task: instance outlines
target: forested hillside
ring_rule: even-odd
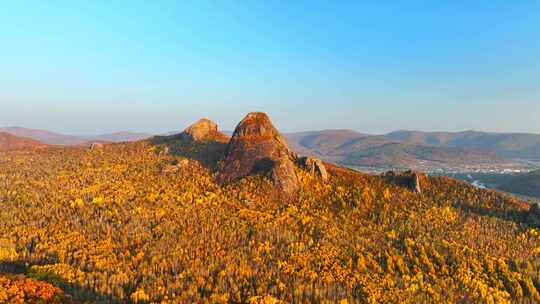
[[[526,204],[493,191],[482,190],[448,178],[429,178],[420,195],[377,176],[366,175],[328,165],[329,180],[325,181],[297,167],[300,189],[296,197],[284,200],[264,176],[251,176],[220,188],[214,181],[214,172],[192,159],[185,159],[182,148],[176,153],[165,153],[163,144],[133,143],[108,145],[94,149],[78,147],[49,148],[39,151],[17,151],[0,154],[0,259],[5,270],[19,265],[28,277],[53,283],[78,300],[96,302],[147,302],[274,303],[279,300],[288,303],[424,303],[442,302],[501,303],[507,302],[531,303],[540,301],[540,279],[539,275],[540,231],[526,222]],[[189,155],[196,155],[197,150],[190,150]]]
[[[540,170],[534,171],[509,177],[506,181],[499,185],[498,186],[499,189],[510,192],[528,196],[536,197],[540,197]]]
[[[353,167],[364,167],[381,169],[398,168],[403,169],[412,168],[418,170],[439,171],[443,170],[456,171],[471,171],[490,168],[507,169],[523,168],[528,166],[523,163],[523,159],[536,159],[531,155],[538,151],[534,139],[540,139],[539,135],[497,134],[474,132],[438,132],[398,131],[383,135],[367,135],[348,130],[326,130],[320,131],[286,134],[286,137],[294,150],[301,154],[314,155],[326,160]]]

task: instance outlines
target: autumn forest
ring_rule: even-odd
[[[236,131],[231,140],[216,131],[211,123],[205,122],[181,134],[128,143],[72,146],[43,146],[0,152],[0,303],[410,303],[540,303],[540,230],[527,219],[528,204],[496,191],[483,190],[450,178],[415,175],[418,188],[411,187],[392,174],[370,175],[329,164],[289,155],[284,142],[262,116],[246,117],[244,128]],[[258,153],[269,153],[271,162],[255,161]],[[248,173],[238,177],[244,163],[255,163]]]

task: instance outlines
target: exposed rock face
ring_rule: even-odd
[[[218,125],[214,122],[208,119],[204,118],[199,120],[185,130],[181,135],[183,140],[190,141],[204,141],[217,140],[219,141],[228,139],[226,135],[218,131]]]
[[[159,156],[164,157],[169,155],[170,154],[170,150],[168,146],[163,147],[159,152]]]
[[[535,203],[530,206],[530,207],[527,214],[527,220],[528,220],[530,224],[536,225],[540,225],[540,203]]]
[[[175,161],[171,164],[167,165],[163,168],[162,172],[166,174],[175,173],[182,169],[188,168],[190,165],[190,164],[189,160],[185,159],[184,159],[180,161]]]
[[[400,186],[409,188],[413,192],[421,194],[422,193],[423,185],[427,183],[427,177],[422,173],[415,171],[410,170],[400,173],[396,173],[393,171],[389,171],[383,174],[383,177],[388,181]]]
[[[90,146],[90,150],[98,150],[103,148],[105,146],[101,143],[92,143]]]
[[[303,157],[298,160],[298,161],[301,166],[302,166],[309,172],[313,175],[319,175],[322,179],[323,181],[327,181],[329,177],[325,166],[321,160],[317,158],[311,157]]]
[[[217,176],[217,182],[220,184],[226,184],[249,175],[261,173],[267,175],[273,182],[275,186],[286,194],[291,195],[295,194],[299,188],[299,183],[294,169],[293,154],[290,152],[284,139],[274,127],[269,118],[265,113],[249,113],[237,126],[226,150],[225,157]]]
[[[419,173],[415,172],[412,173],[412,178],[410,184],[410,189],[417,193],[422,193],[420,182],[420,177]]]

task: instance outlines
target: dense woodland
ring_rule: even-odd
[[[164,147],[147,142],[107,145],[96,150],[82,147],[53,147],[0,153],[0,271],[19,272],[24,276],[0,275],[0,302],[32,301],[36,289],[21,287],[39,285],[41,295],[63,302],[60,289],[78,302],[126,303],[409,303],[540,303],[540,231],[525,222],[526,204],[493,191],[477,189],[462,182],[442,177],[430,177],[421,195],[387,182],[381,177],[361,174],[338,168],[329,168],[331,178],[327,183],[296,168],[302,187],[297,197],[289,200],[279,196],[266,178],[261,176],[248,177],[225,187],[216,186],[211,166],[168,153],[160,153]],[[169,170],[177,162],[176,170]]]

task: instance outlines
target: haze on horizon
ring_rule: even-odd
[[[434,131],[458,131],[471,129],[484,131],[540,133],[540,2],[529,1],[517,2],[496,0],[468,2],[460,1],[395,1],[391,3],[346,1],[337,3],[298,1],[294,3],[213,1],[155,1],[95,1],[84,3],[69,1],[7,1],[2,4],[0,35],[0,126],[18,126],[43,129],[72,134],[96,134],[125,130],[158,133],[181,129],[200,117],[208,117],[218,122],[223,129],[230,130],[248,111],[267,111],[279,129],[285,132],[320,129],[352,129],[367,133],[384,133],[399,129]]]

